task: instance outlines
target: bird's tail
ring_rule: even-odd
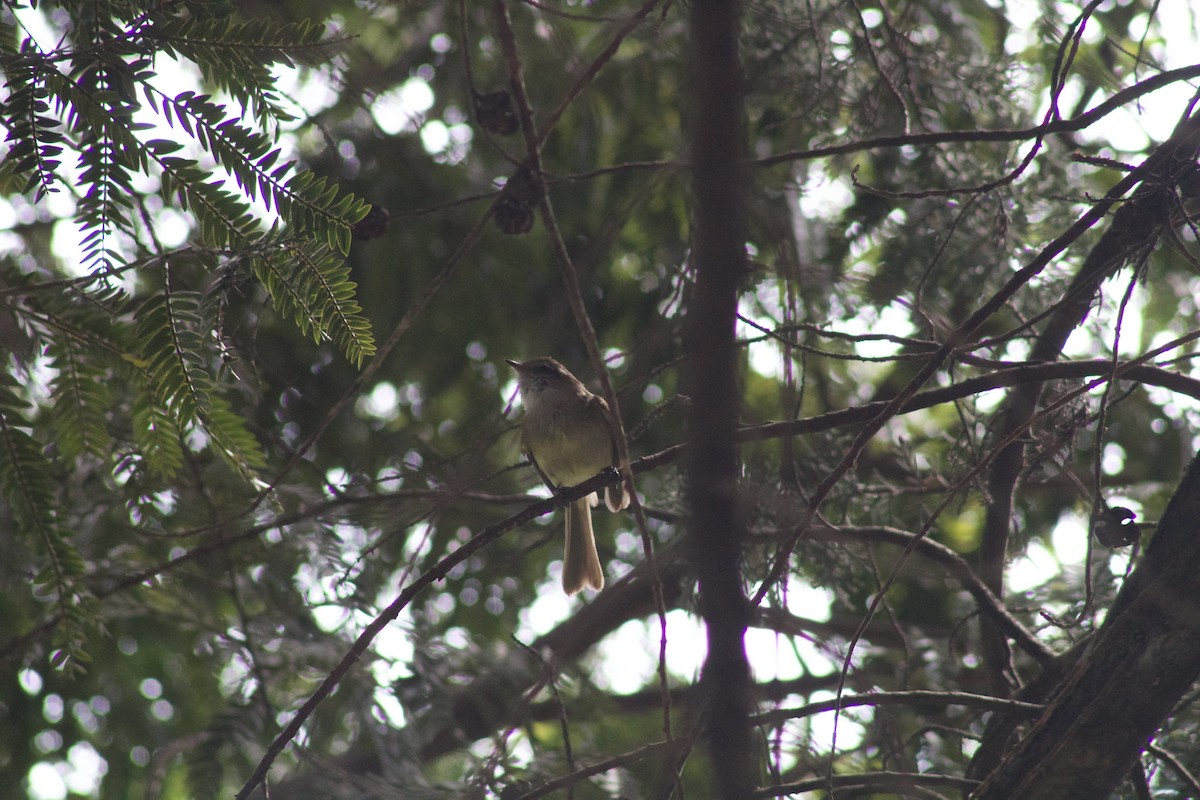
[[[562,585],[567,594],[574,594],[586,587],[598,590],[603,588],[604,578],[597,551],[592,526],[589,496],[573,501],[567,508],[565,534],[565,548],[562,572]]]

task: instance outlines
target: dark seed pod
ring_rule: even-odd
[[[352,228],[353,237],[364,241],[380,237],[385,234],[390,215],[385,209],[374,204],[368,213],[357,223]]]
[[[519,121],[510,92],[502,90],[486,94],[476,94],[473,98],[475,115],[480,125],[486,130],[494,134],[507,136],[516,133],[519,129]]]
[[[515,235],[526,234],[533,228],[534,214],[529,205],[506,195],[501,197],[497,203],[494,214],[495,223],[504,234]]]
[[[507,196],[531,207],[541,202],[544,196],[544,186],[527,166],[521,166],[505,184],[504,191]]]
[[[1105,508],[1099,515],[1094,528],[1094,533],[1097,539],[1101,544],[1114,549],[1127,546],[1135,542],[1140,534],[1140,526],[1134,521],[1136,514],[1128,508],[1117,506]]]
[[[1200,197],[1200,166],[1192,163],[1183,173],[1177,183],[1180,195],[1186,199],[1191,199]]]
[[[519,797],[532,791],[536,786],[531,782],[526,780],[519,780],[511,784],[505,786],[499,791],[498,796],[499,800],[508,800]]]

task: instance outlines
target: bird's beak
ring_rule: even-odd
[[[516,361],[511,359],[505,359],[505,362],[512,368],[517,371],[521,370],[522,366],[521,362]]]

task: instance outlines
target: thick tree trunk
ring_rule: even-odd
[[[739,285],[745,274],[745,240],[741,222],[743,190],[742,79],[738,57],[738,7],[732,0],[697,0],[692,7],[690,54],[693,85],[691,131],[695,199],[693,249],[695,284],[687,317],[688,391],[693,401],[689,422],[688,486],[689,538],[697,568],[701,611],[707,631],[708,651],[701,676],[708,705],[709,743],[718,796],[725,800],[749,799],[755,784],[755,766],[749,716],[753,707],[750,670],[743,639],[750,613],[741,575],[742,538],[737,505],[738,468],[735,436],[738,408],[736,317]]]
[[[1189,468],[1161,520],[1143,560],[1122,589],[1104,625],[1051,695],[1049,706],[1031,731],[991,774],[973,796],[977,800],[1059,800],[1063,798],[1106,798],[1116,789],[1174,706],[1200,675],[1200,460],[1198,456]]]

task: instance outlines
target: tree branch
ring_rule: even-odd
[[[1012,753],[990,774],[974,797],[981,800],[1021,797],[1025,800],[1047,800],[1065,797],[1108,797],[1126,776],[1151,737],[1200,674],[1200,536],[1200,456],[1189,467],[1160,522],[1143,560],[1124,584],[1105,622],[1067,675],[1057,685],[1050,706]]]
[[[1054,314],[1050,317],[1031,350],[1031,361],[1056,361],[1072,332],[1086,317],[1100,283],[1118,270],[1133,252],[1151,249],[1168,225],[1172,208],[1163,199],[1163,191],[1169,192],[1179,178],[1181,165],[1193,165],[1200,132],[1200,118],[1182,123],[1173,136],[1156,149],[1137,170],[1143,188],[1139,195],[1118,210],[1111,225],[1088,255]],[[1003,597],[1003,582],[1016,487],[1025,463],[1026,434],[1041,396],[1043,383],[1030,381],[1009,394],[998,413],[997,439],[1009,441],[994,459],[987,478],[988,503],[979,554],[980,574],[994,594]],[[1009,674],[1007,646],[992,629],[983,629],[983,651],[995,692],[1006,690],[1015,678]]]

